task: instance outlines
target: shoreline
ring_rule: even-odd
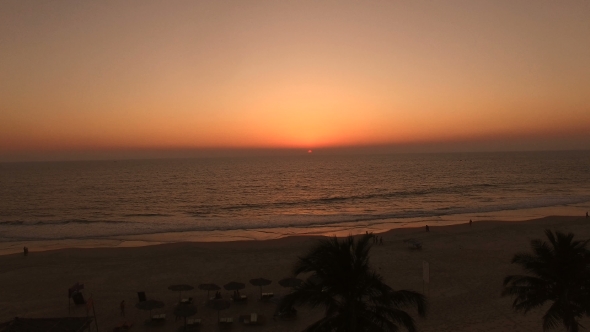
[[[502,221],[519,222],[541,218],[548,216],[584,216],[586,211],[590,211],[590,201],[577,204],[514,210],[508,210],[471,214],[463,214],[427,217],[428,218],[384,219],[379,221],[357,222],[348,222],[325,225],[316,225],[309,227],[292,227],[252,229],[200,231],[146,234],[140,235],[114,236],[104,238],[26,241],[0,242],[0,256],[22,253],[24,247],[37,252],[73,248],[115,248],[138,247],[157,245],[168,243],[197,243],[251,241],[262,241],[278,239],[294,236],[333,236],[342,237],[350,234],[355,235],[367,232],[382,233],[397,229],[424,227],[427,223],[430,227],[457,225],[468,223],[471,218],[475,224],[484,221]]]
[[[1,256],[0,291],[0,323],[18,316],[27,318],[68,316],[66,289],[76,282],[85,283],[84,297],[93,296],[100,331],[109,331],[122,321],[133,322],[137,331],[143,331],[143,323],[148,313],[135,308],[138,291],[145,291],[149,297],[165,302],[165,307],[154,314],[165,313],[171,316],[162,328],[150,328],[149,331],[176,331],[183,323],[174,321],[172,312],[179,295],[166,289],[169,285],[186,283],[196,288],[183,296],[194,298],[198,309],[196,317],[203,320],[203,331],[217,331],[217,312],[204,306],[207,292],[196,289],[199,284],[212,282],[221,285],[233,281],[247,283],[243,293],[251,299],[246,304],[234,304],[220,315],[236,319],[240,315],[256,312],[267,317],[267,323],[256,328],[260,331],[300,331],[323,314],[323,309],[298,308],[300,315],[296,321],[284,322],[271,319],[277,303],[262,303],[256,300],[260,290],[246,282],[253,278],[265,277],[273,282],[263,290],[275,293],[277,300],[289,291],[277,284],[278,280],[288,276],[297,258],[315,244],[320,235],[297,235],[262,241],[200,242],[163,243],[157,245],[126,247],[67,248],[37,252],[32,250],[26,258],[19,254]],[[510,298],[500,298],[503,276],[523,271],[509,262],[515,253],[530,251],[530,239],[544,239],[543,231],[548,228],[574,233],[577,239],[590,239],[590,219],[578,216],[552,216],[515,222],[493,220],[442,226],[431,225],[429,233],[421,227],[398,228],[379,233],[385,244],[372,246],[370,262],[372,268],[382,276],[388,285],[395,288],[422,291],[422,261],[430,262],[430,282],[426,293],[430,304],[426,319],[418,319],[414,313],[420,332],[479,331],[499,331],[512,329],[520,331],[540,330],[543,308],[531,311],[527,316],[513,312]],[[410,250],[404,241],[411,238],[423,242],[423,250]],[[126,317],[120,316],[118,307],[122,299],[128,304]],[[71,316],[85,316],[85,309],[79,308],[72,312]],[[236,322],[234,331],[249,331],[248,327]],[[232,293],[221,289],[224,298]],[[581,324],[589,324],[586,317]]]
[[[28,245],[30,252],[39,252],[56,251],[72,249],[129,248],[190,244],[203,245],[214,243],[232,245],[238,243],[263,242],[292,239],[314,239],[331,236],[344,237],[351,235],[359,235],[369,232],[383,236],[393,234],[397,232],[403,233],[417,231],[428,224],[430,228],[443,228],[464,225],[468,225],[468,221],[459,220],[452,221],[423,220],[405,224],[400,227],[390,227],[391,223],[384,222],[380,224],[364,225],[356,225],[348,227],[314,227],[313,231],[297,233],[280,233],[274,236],[263,230],[210,231],[204,232],[187,232],[183,233],[185,240],[178,241],[178,233],[163,233],[135,236],[143,238],[142,240],[127,236],[125,240],[114,237],[110,239],[94,240],[62,240],[46,241],[14,242],[11,246],[0,249],[0,257],[10,255],[22,255],[22,247]],[[517,223],[534,223],[548,218],[577,219],[585,216],[565,215],[548,215],[530,219],[501,219],[475,220],[474,224],[504,223],[508,224]],[[194,240],[194,233],[207,233],[206,237],[201,236]],[[247,236],[248,233],[258,233],[263,235],[255,238]],[[43,245],[30,248],[31,243]],[[236,233],[236,235],[228,237],[228,233]],[[168,234],[172,238],[165,238]]]
[[[475,224],[484,221],[500,221],[519,222],[541,218],[548,216],[564,216],[579,215],[584,216],[585,212],[590,210],[590,201],[576,204],[513,210],[508,210],[471,214],[463,214],[427,217],[428,218],[385,219],[377,221],[359,222],[347,222],[324,225],[316,225],[308,227],[296,227],[252,229],[199,231],[145,234],[141,235],[113,236],[101,238],[47,240],[23,241],[13,241],[0,243],[0,256],[22,253],[23,247],[27,247],[32,251],[37,252],[71,248],[114,248],[137,247],[157,245],[168,243],[183,243],[187,242],[198,243],[219,242],[262,241],[285,238],[292,236],[333,236],[342,237],[350,234],[355,235],[367,232],[382,233],[397,229],[424,227],[427,224],[434,227],[456,225],[468,223],[471,218]]]

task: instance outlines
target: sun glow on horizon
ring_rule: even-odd
[[[262,0],[256,7],[240,1],[219,2],[165,3],[147,0],[139,7],[128,3],[96,4],[67,1],[27,4],[17,0],[0,1],[0,76],[0,161],[15,154],[29,152],[157,149],[295,148],[305,150],[332,147],[458,142],[473,143],[473,150],[486,147],[477,142],[494,141],[509,149],[512,141],[526,141],[535,148],[590,148],[590,65],[590,24],[587,6],[581,2],[568,4],[523,2],[509,6],[502,2],[445,4],[427,2],[366,4],[347,0],[332,4],[303,0],[295,3]],[[554,137],[564,138],[558,145],[551,143]]]

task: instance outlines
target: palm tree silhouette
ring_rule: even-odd
[[[400,325],[410,331],[416,331],[414,320],[402,307],[416,307],[420,316],[425,316],[426,306],[425,298],[420,293],[404,290],[395,291],[385,284],[382,277],[370,269],[369,264],[370,241],[371,235],[361,237],[357,242],[352,236],[340,241],[336,238],[321,241],[305,256],[300,258],[294,269],[294,274],[311,273],[307,280],[284,298],[280,304],[279,310],[287,310],[294,305],[324,306],[326,310],[323,318],[306,328],[307,331],[398,331]]]
[[[586,247],[588,241],[574,241],[572,232],[567,235],[546,229],[545,233],[550,243],[537,239],[531,241],[533,254],[520,253],[513,256],[512,263],[518,264],[534,276],[524,275],[509,275],[504,280],[504,289],[501,296],[514,296],[513,308],[517,311],[526,313],[549,302],[553,302],[543,317],[543,330],[557,327],[560,320],[569,332],[577,332],[579,328],[578,318],[590,314],[590,254]]]

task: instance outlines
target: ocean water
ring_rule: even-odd
[[[422,219],[455,215],[477,216],[483,213],[586,204],[590,201],[590,152],[530,152],[520,153],[412,154],[372,155],[330,155],[312,154],[284,157],[260,157],[36,163],[0,163],[0,242],[9,243],[30,241],[104,239],[172,233],[249,230],[271,231],[278,228],[309,229],[329,226],[379,223],[384,220],[404,222],[406,226]]]

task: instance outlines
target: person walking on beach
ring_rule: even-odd
[[[383,237],[380,237],[380,245],[383,245]]]
[[[429,232],[429,227],[427,224],[425,227],[426,232]]]
[[[470,219],[469,224],[471,227],[472,223],[472,220]]]
[[[120,304],[120,315],[124,317],[125,315],[125,302],[123,299]]]
[[[589,218],[589,215],[587,211],[586,214],[586,218]]]

